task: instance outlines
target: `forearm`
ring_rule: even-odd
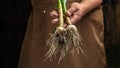
[[[69,18],[70,16],[70,19],[72,23],[73,24],[80,20],[81,18],[89,12],[102,4],[102,0],[83,0],[79,3],[80,2],[73,2],[68,10],[67,9],[66,14]],[[51,12],[51,16],[56,17],[54,16],[58,17],[57,11],[56,14],[54,11],[52,14]],[[58,19],[54,19],[53,22],[56,21],[54,22],[58,22]]]
[[[100,5],[101,5],[103,0],[82,0],[82,2],[80,4],[82,15],[83,16],[87,13]]]

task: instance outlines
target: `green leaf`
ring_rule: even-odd
[[[66,13],[67,7],[66,9],[66,4],[67,0],[61,0],[62,8],[64,14]]]

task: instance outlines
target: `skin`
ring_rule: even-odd
[[[80,2],[73,2],[68,10],[67,9],[66,16],[70,17],[71,23],[74,24],[78,21],[85,15],[92,10],[102,4],[102,0],[82,0],[82,2],[78,3]],[[58,14],[54,9],[50,14],[51,18],[52,16],[53,18],[51,22],[53,23],[57,23],[59,21],[58,18],[59,15]]]

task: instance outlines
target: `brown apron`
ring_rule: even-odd
[[[54,30],[57,25],[51,23],[52,18],[49,15],[49,14],[53,9],[55,6],[57,0],[32,0],[33,9],[30,16],[26,34],[22,47],[21,53],[20,56],[19,64],[18,68],[105,68],[105,64],[106,64],[104,48],[103,41],[103,33],[104,29],[103,20],[102,10],[101,7],[99,7],[89,13],[80,20],[76,25],[77,26],[82,37],[84,41],[85,45],[82,46],[82,47],[85,52],[87,56],[87,58],[81,53],[78,55],[73,56],[69,54],[64,57],[62,61],[58,65],[58,58],[54,59],[53,58],[51,63],[49,60],[45,61],[42,61],[45,59],[45,55],[49,48],[50,47],[46,46],[46,40],[47,40],[49,36],[47,35],[50,33]],[[68,0],[68,5],[70,5],[73,1],[74,0]]]

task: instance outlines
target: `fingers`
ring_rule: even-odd
[[[58,14],[54,9],[50,14],[50,16],[54,19],[52,19],[51,23],[57,23],[59,21],[58,18],[59,15]]]
[[[74,2],[71,6],[66,12],[66,16],[70,17],[71,23],[74,24],[79,20],[80,20],[82,16],[81,16],[80,3]],[[51,17],[53,17],[53,20],[50,22],[54,23],[57,23],[59,21],[58,17],[60,16],[58,14],[54,9],[50,14]],[[66,25],[65,24],[65,26],[66,26]]]
[[[50,16],[54,18],[58,18],[58,14],[54,9],[50,14]]]
[[[74,24],[82,18],[80,17],[82,17],[80,13],[82,12],[78,11],[74,13],[70,18],[72,24]]]
[[[80,20],[81,16],[80,14],[81,14],[79,7],[80,7],[80,3],[74,2],[68,10],[67,9],[66,15],[70,17],[71,23],[74,24],[79,20]]]
[[[56,23],[60,20],[57,18],[56,18],[52,20],[51,23]]]
[[[74,15],[72,14],[78,10],[79,3],[75,2],[72,4],[71,3],[71,7],[67,10],[66,15],[69,16]]]
[[[72,24],[76,24],[74,23],[78,21],[78,16],[76,15],[72,16],[70,19]]]
[[[75,11],[77,11],[77,9],[73,7],[71,7],[71,8],[67,10],[66,15],[68,16],[72,16]]]

